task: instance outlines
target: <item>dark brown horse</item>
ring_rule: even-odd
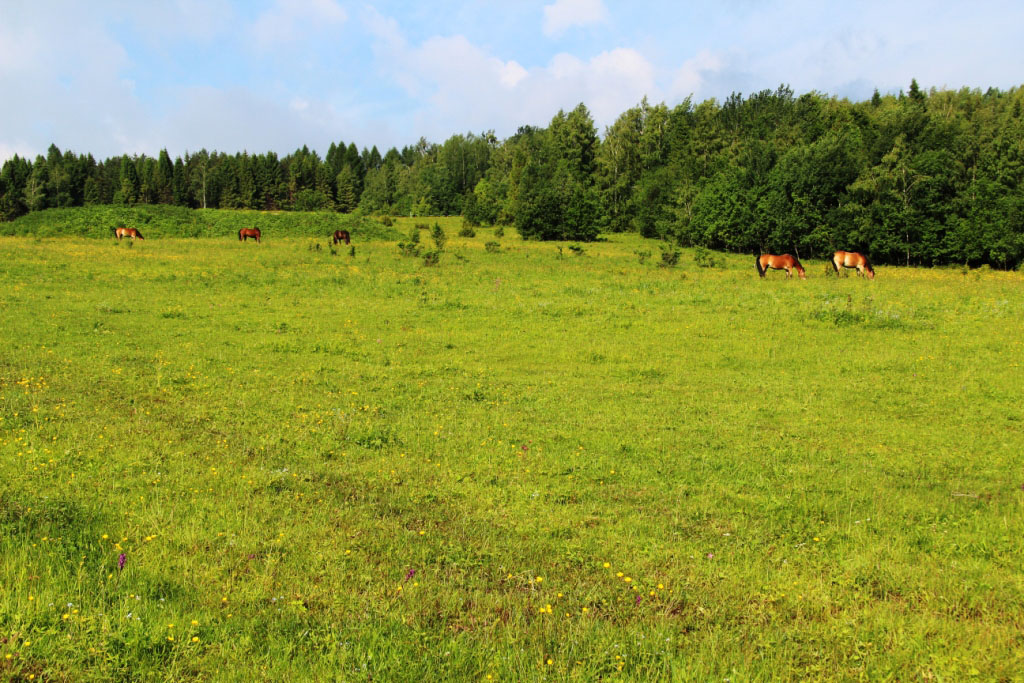
[[[346,230],[336,230],[333,235],[333,244],[337,244],[343,241],[346,245],[350,244],[350,233]]]
[[[833,257],[832,263],[837,275],[838,275],[840,268],[856,268],[859,275],[864,275],[870,279],[873,279],[875,275],[874,271],[867,257],[860,253],[856,252],[836,251]]]
[[[119,227],[114,230],[116,238],[120,241],[123,237],[127,237],[133,240],[138,239],[145,239],[137,228],[133,228]]]
[[[789,254],[778,255],[770,254],[761,254],[757,259],[756,264],[760,277],[764,278],[766,274],[766,270],[770,268],[775,269],[785,270],[788,277],[792,278],[792,271],[795,269],[801,279],[806,279],[805,270],[796,258]]]
[[[254,238],[258,244],[261,240],[261,231],[257,228],[245,228],[238,231],[238,235],[239,241],[245,241],[249,238]]]

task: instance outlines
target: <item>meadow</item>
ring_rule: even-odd
[[[757,277],[752,256],[684,253],[676,267],[660,267],[658,245],[627,234],[584,245],[523,242],[510,231],[457,238],[458,219],[428,219],[443,226],[450,240],[434,267],[379,235],[332,249],[325,237],[265,235],[260,246],[229,237],[159,238],[133,244],[83,237],[0,237],[0,680],[68,681],[437,680],[1021,680],[1024,669],[1024,276],[1010,271],[878,267],[876,279],[828,276],[824,262],[805,261],[809,280]],[[394,229],[405,235],[418,220],[401,219]]]

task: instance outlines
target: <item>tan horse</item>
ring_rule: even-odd
[[[789,254],[778,255],[770,254],[761,254],[757,259],[756,264],[760,278],[766,277],[766,270],[770,268],[773,269],[785,270],[788,278],[792,278],[792,271],[795,269],[801,279],[806,279],[805,270],[796,258]]]
[[[257,228],[243,228],[238,231],[238,235],[239,241],[245,241],[249,238],[254,238],[258,244],[261,242],[261,231]]]
[[[859,275],[863,275],[872,280],[875,275],[874,271],[867,257],[858,252],[836,251],[833,257],[832,264],[838,276],[840,267],[845,268],[856,268]]]
[[[138,239],[145,239],[137,228],[133,228],[119,227],[114,230],[116,238],[120,241],[122,238],[127,237],[133,240]]]

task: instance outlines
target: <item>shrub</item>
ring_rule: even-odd
[[[382,224],[387,227],[393,227],[394,223],[393,219],[389,216],[384,216],[380,219]]]
[[[422,254],[423,260],[423,265],[427,267],[435,266],[439,264],[440,252],[438,251],[427,251]]]
[[[652,252],[648,250],[644,251],[634,251],[637,257],[640,264],[644,264],[652,257]]]
[[[438,223],[435,223],[431,232],[431,236],[439,252],[444,250],[447,240],[447,235]]]
[[[504,237],[504,230],[503,226],[499,226],[495,229],[494,233],[494,237],[501,239],[500,238]]]
[[[333,208],[333,203],[329,197],[322,192],[311,189],[304,189],[297,194],[294,201],[293,209],[299,211],[313,211],[328,210]]]
[[[489,253],[496,253],[500,252],[501,248],[500,243],[493,241],[489,241],[484,244],[485,250]]]
[[[718,265],[711,251],[706,248],[701,246],[696,246],[694,253],[694,261],[699,267],[708,268],[713,268]]]
[[[474,228],[466,222],[459,231],[457,235],[461,237],[472,238],[476,236]]]
[[[658,266],[665,267],[673,267],[677,265],[680,259],[681,252],[678,248],[666,246],[661,247],[661,260]]]
[[[420,239],[419,230],[414,227],[410,232],[408,238],[409,242],[402,242],[398,243],[398,247],[404,256],[416,257],[416,256],[420,255]]]

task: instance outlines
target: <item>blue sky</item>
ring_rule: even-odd
[[[386,148],[414,143],[421,136],[438,143],[455,133],[493,129],[502,138],[524,124],[545,125],[560,108],[568,109],[583,101],[601,130],[643,97],[673,105],[692,95],[695,101],[790,85],[798,94],[812,90],[858,100],[907,87],[912,77],[924,88],[1010,88],[1024,84],[1024,50],[1017,45],[1024,20],[1024,2],[988,0],[974,2],[759,0],[616,2],[609,0],[444,0],[437,2],[314,0],[153,0],[0,0],[0,159],[43,153],[50,144],[103,158],[123,153],[155,154],[164,147],[174,156],[196,149],[287,153],[304,144],[324,154],[331,141]]]

